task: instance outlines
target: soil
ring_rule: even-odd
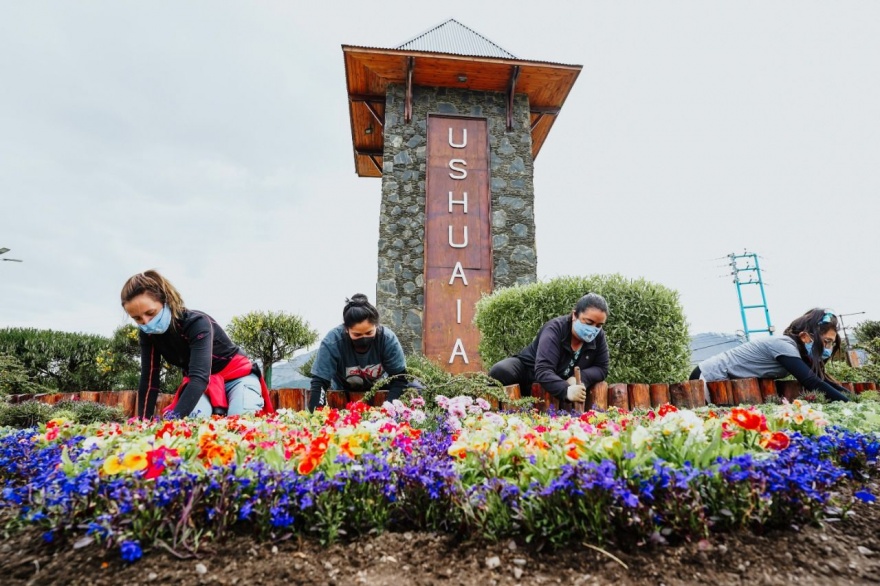
[[[93,545],[76,550],[69,544],[63,547],[44,543],[38,531],[30,530],[15,534],[0,544],[0,583],[7,585],[75,584],[80,585],[197,585],[206,584],[287,586],[291,584],[341,585],[425,585],[474,586],[548,584],[680,585],[684,584],[749,585],[779,584],[834,585],[880,583],[880,504],[859,503],[841,520],[827,521],[822,525],[770,532],[764,535],[742,532],[715,535],[708,541],[673,546],[653,545],[626,552],[610,547],[603,551],[580,544],[551,554],[513,541],[498,543],[459,542],[449,536],[424,532],[390,533],[324,547],[313,541],[260,542],[241,536],[203,547],[198,558],[181,560],[162,550],[152,550],[131,566],[122,561],[118,553]]]

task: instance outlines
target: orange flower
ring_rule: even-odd
[[[765,449],[776,450],[785,450],[790,444],[790,439],[784,432],[776,432],[772,433],[763,433],[760,442],[761,447]]]
[[[763,414],[750,409],[732,408],[729,416],[731,421],[743,429],[750,431],[767,431],[766,419]]]

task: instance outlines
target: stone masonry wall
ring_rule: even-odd
[[[513,130],[507,132],[506,94],[447,88],[413,87],[412,123],[404,124],[405,88],[400,85],[390,85],[387,93],[384,132],[384,160],[378,257],[377,304],[382,319],[398,336],[406,353],[420,353],[422,349],[422,314],[424,306],[424,252],[426,141],[427,117],[429,113],[484,117],[488,120],[490,163],[491,221],[493,254],[493,287],[497,288],[534,282],[536,277],[533,168],[528,96],[515,96]]]

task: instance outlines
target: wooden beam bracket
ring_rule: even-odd
[[[508,90],[507,119],[507,130],[508,132],[513,130],[513,121],[514,99],[516,85],[520,70],[520,65],[514,65],[511,74]]]
[[[406,62],[406,83],[405,106],[404,115],[406,124],[409,124],[412,120],[412,81],[414,66],[414,57],[408,56]]]
[[[363,103],[379,126],[384,129],[384,118],[380,117],[377,111],[372,103],[365,101]]]

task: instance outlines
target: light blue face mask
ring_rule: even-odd
[[[828,348],[823,347],[822,354],[822,361],[829,360],[832,354],[832,350]],[[813,347],[813,342],[805,342],[806,353],[811,356]]]
[[[574,320],[574,331],[577,336],[578,337],[585,342],[592,342],[598,335],[600,328],[580,322],[579,320]]]
[[[160,312],[151,320],[146,324],[139,325],[139,329],[146,334],[162,334],[167,330],[171,322],[171,312],[166,304]]]

